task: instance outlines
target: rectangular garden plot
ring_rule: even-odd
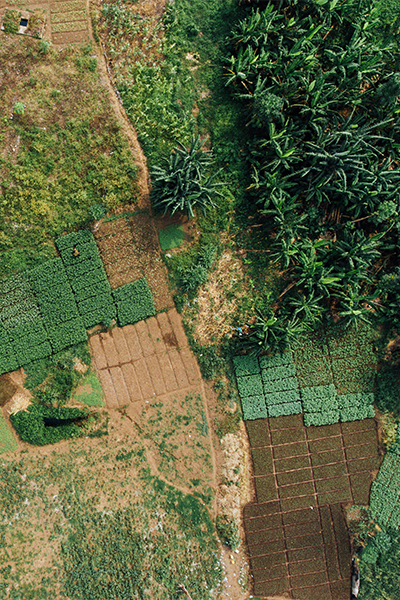
[[[380,463],[375,421],[371,419],[306,428],[300,415],[291,415],[246,422],[254,465],[255,502],[246,506],[243,515],[255,595],[262,598],[285,593],[288,598],[310,600],[348,600],[350,595],[350,544],[342,504],[367,504],[372,480]],[[391,455],[386,460],[385,467],[374,484],[375,513],[381,512],[382,524],[397,519],[400,509],[389,511],[388,502],[383,490],[397,489],[396,469],[400,472],[399,456]],[[318,390],[310,393],[310,397],[321,396]]]

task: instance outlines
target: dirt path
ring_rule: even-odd
[[[150,209],[150,182],[146,159],[138,139],[137,133],[130,121],[122,105],[118,92],[114,83],[113,78],[108,62],[104,45],[101,42],[101,46],[94,41],[91,21],[89,24],[89,30],[94,49],[98,58],[98,66],[101,80],[103,84],[109,91],[109,102],[114,111],[116,117],[127,139],[132,152],[135,163],[138,168],[137,180],[138,192],[138,202],[136,206],[141,209]],[[90,12],[90,4],[88,0],[89,14]],[[93,6],[98,6],[94,1]]]

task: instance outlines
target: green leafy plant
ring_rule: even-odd
[[[134,282],[125,285],[118,288],[113,291],[113,295],[117,308],[117,314],[118,326],[122,326],[140,321],[149,317],[155,315],[155,311],[153,299],[151,292],[148,286],[146,278],[143,278]]]
[[[212,162],[212,153],[203,149],[204,142],[198,136],[192,138],[190,146],[187,150],[181,143],[176,147],[166,162],[166,167],[153,166],[151,173],[153,189],[152,193],[153,205],[156,210],[164,210],[165,215],[169,210],[172,215],[177,211],[186,212],[189,218],[194,217],[194,208],[200,208],[204,214],[211,207],[215,206],[214,197],[220,193],[216,190],[219,184],[214,181],[218,174],[208,175]]]
[[[234,552],[240,545],[240,540],[239,529],[237,524],[235,520],[228,517],[224,515],[218,515],[216,521],[216,526],[217,532],[222,542],[228,546]]]
[[[63,439],[79,437],[85,434],[85,429],[77,423],[88,415],[87,411],[75,408],[61,408],[47,407],[34,402],[24,411],[20,411],[11,415],[11,421],[21,439],[35,445],[43,445],[55,443]]]

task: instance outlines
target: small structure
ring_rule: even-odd
[[[5,7],[1,16],[1,25],[0,29],[6,33],[10,33],[26,35],[37,38],[42,38],[45,30],[47,17],[44,12],[40,10],[35,10],[34,12],[17,10],[13,8]]]

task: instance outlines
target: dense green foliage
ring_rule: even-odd
[[[226,84],[243,104],[244,119],[251,132],[248,145],[248,158],[252,173],[252,199],[249,209],[261,223],[270,255],[285,271],[285,288],[270,314],[263,313],[254,325],[249,342],[267,349],[289,341],[287,333],[318,324],[325,315],[338,317],[346,324],[358,324],[371,319],[370,308],[379,309],[384,301],[387,311],[397,313],[398,309],[393,303],[396,281],[381,278],[385,271],[377,267],[387,262],[390,254],[397,251],[397,224],[399,220],[399,172],[397,168],[397,150],[400,142],[397,99],[400,90],[396,59],[397,43],[390,30],[385,31],[373,4],[345,2],[326,3],[303,0],[293,3],[284,0],[276,5],[270,4],[251,9],[233,30],[231,54],[227,59]]]
[[[397,450],[396,445],[387,452],[382,463],[378,474],[371,487],[370,500],[370,509],[372,518],[384,529],[391,527],[398,529],[400,522],[400,504],[399,500],[400,478],[400,456]]]
[[[203,149],[205,140],[201,141],[199,136],[192,138],[189,149],[181,144],[175,147],[169,158],[165,160],[166,167],[154,166],[151,173],[152,179],[152,199],[154,208],[158,211],[164,211],[164,216],[168,211],[172,216],[176,211],[185,212],[189,218],[194,217],[194,209],[198,208],[205,214],[208,209],[215,206],[214,197],[220,193],[216,189],[219,184],[215,182],[216,173],[209,175],[212,162],[212,153]]]
[[[55,241],[62,257],[47,261],[37,267],[2,280],[0,284],[0,374],[49,356],[71,346],[87,340],[86,329],[101,323],[110,324],[119,310],[119,324],[134,323],[155,314],[153,299],[145,278],[111,292],[111,288],[92,234],[87,228],[61,237]]]
[[[89,230],[82,230],[57,239],[56,243],[61,253],[61,258],[63,262],[70,282],[75,292],[75,300],[77,304],[77,309],[86,329],[101,323],[109,323],[116,315],[116,309],[111,292],[111,288],[106,275],[95,240]]]
[[[321,386],[309,388],[302,388],[301,392],[301,396],[304,413],[304,422],[306,426],[315,425],[325,425],[335,423],[339,421],[339,413],[337,401],[337,396],[335,387],[332,384],[328,386]]]
[[[113,291],[113,295],[117,309],[117,317],[118,325],[122,327],[125,325],[139,321],[155,315],[155,309],[153,299],[145,277],[141,279],[122,286]]]
[[[88,415],[88,412],[77,408],[73,408],[61,407],[63,408],[50,407],[37,403],[33,403],[24,411],[20,411],[11,415],[11,421],[21,439],[32,444],[41,446],[55,443],[63,439],[75,438],[86,434],[86,430],[78,425],[79,420]],[[53,419],[65,421],[65,424],[55,425],[56,426],[46,425],[44,419]]]
[[[396,600],[398,596],[400,573],[400,531],[390,529],[389,532],[379,532],[370,541],[361,555],[360,568],[360,579],[361,583],[359,595],[359,600],[381,600],[383,597],[386,600]]]

